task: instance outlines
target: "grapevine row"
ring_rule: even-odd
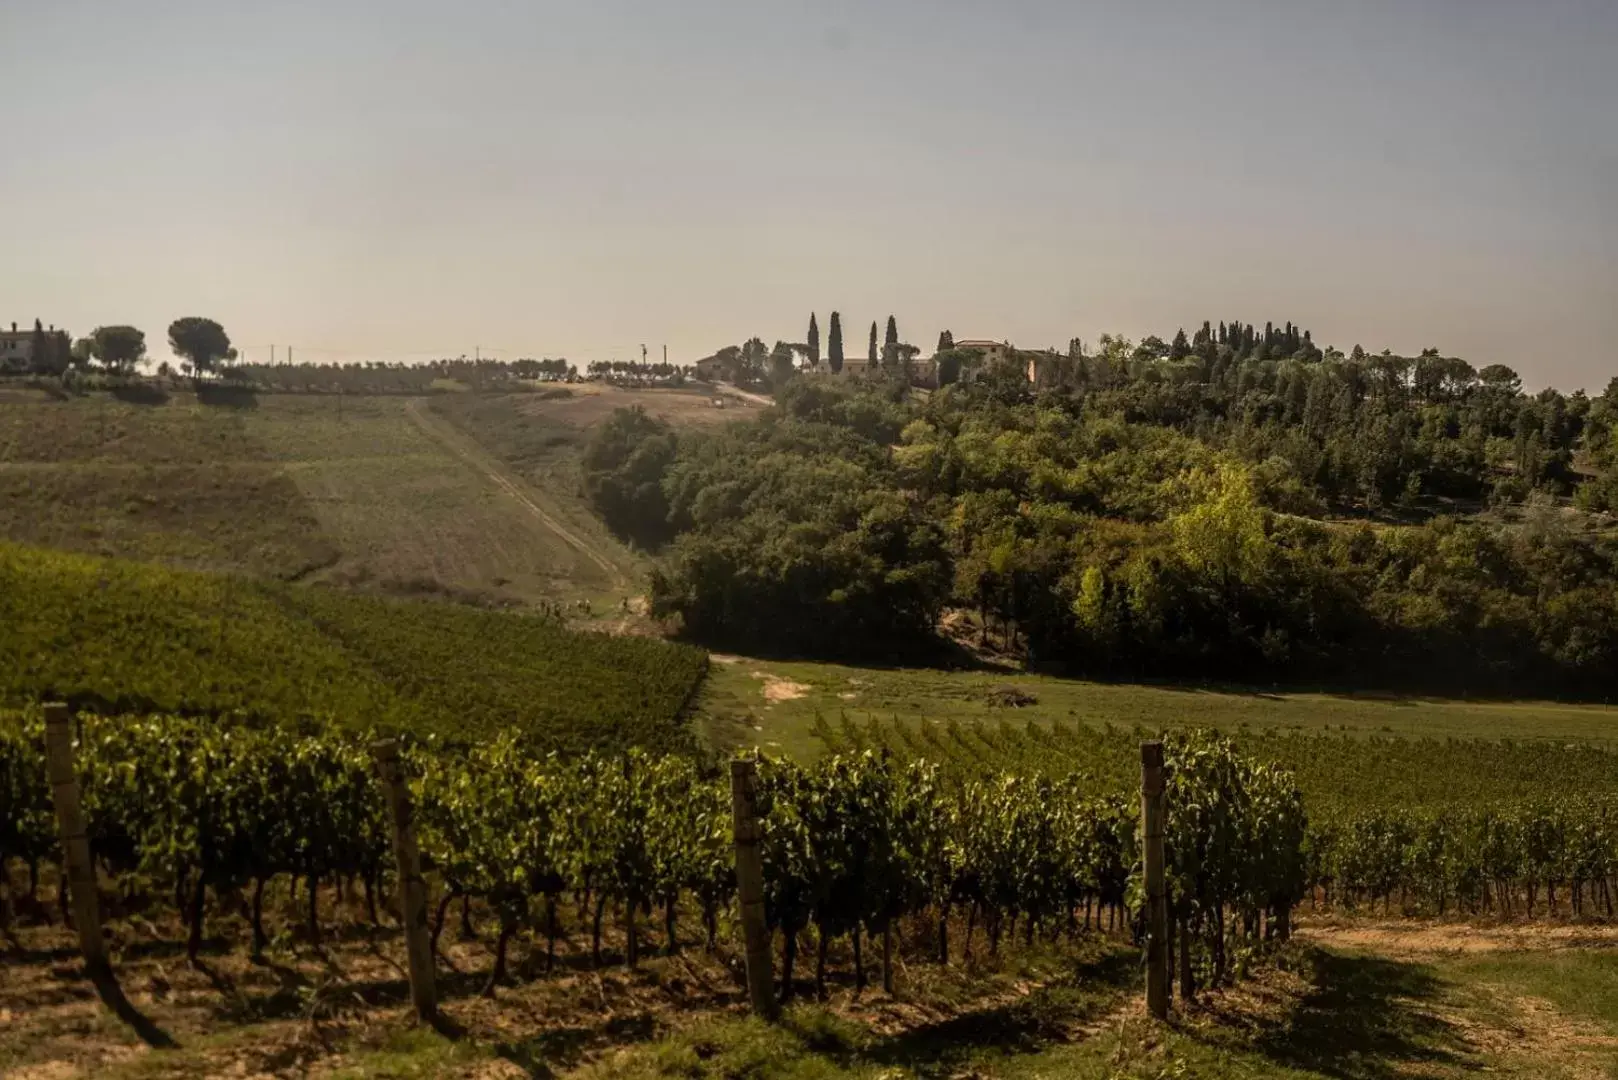
[[[980,927],[991,951],[1010,940],[1074,931],[1079,920],[1125,924],[1140,906],[1135,804],[1129,798],[1094,795],[1082,779],[1003,775],[957,780],[929,763],[866,752],[832,756],[809,768],[761,756],[759,792],[767,922],[784,944],[784,992],[790,992],[800,936],[814,928],[816,983],[823,988],[828,943],[839,937],[881,939],[887,956],[897,922],[916,918],[935,928],[936,957],[948,962],[950,918],[965,919],[967,951]],[[698,910],[711,946],[734,891],[730,796],[724,781],[689,758],[634,752],[567,757],[534,752],[511,733],[462,752],[419,742],[405,748],[422,854],[441,886],[434,934],[456,897],[478,898],[501,924],[490,987],[507,976],[507,943],[525,926],[545,934],[553,957],[561,899],[570,895],[586,915],[597,960],[607,906],[630,913],[626,960],[638,961],[641,917],[662,916],[665,946],[675,947],[679,911]],[[124,888],[147,882],[187,916],[194,957],[209,896],[250,895],[254,952],[263,949],[262,901],[267,883],[284,876],[306,885],[311,935],[319,936],[315,894],[320,882],[362,882],[373,905],[384,890],[388,851],[381,797],[364,740],[346,733],[312,735],[169,717],[109,720],[82,718],[77,756],[94,860]],[[1167,760],[1171,910],[1216,979],[1222,977],[1227,912],[1251,935],[1262,918],[1281,928],[1306,887],[1303,808],[1286,773],[1242,759],[1225,740],[1200,734],[1171,741]],[[0,729],[0,860],[52,861],[56,852],[38,718]]]
[[[1308,845],[1310,873],[1327,902],[1390,909],[1396,898],[1400,909],[1419,908],[1439,913],[1568,914],[1614,914],[1614,894],[1618,892],[1618,805],[1604,798],[1546,798],[1529,805],[1483,809],[1416,810],[1383,809],[1330,816],[1312,824]]]

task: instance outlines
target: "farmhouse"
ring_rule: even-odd
[[[28,370],[31,364],[33,349],[32,331],[25,329],[20,330],[16,322],[11,322],[9,331],[0,325],[0,370]]]
[[[991,366],[1008,358],[1014,350],[1009,342],[984,339],[962,339],[954,341],[954,347],[958,349],[974,350],[982,354],[983,366]]]
[[[71,342],[67,333],[52,326],[46,328],[36,319],[32,328],[21,327],[15,322],[9,323],[9,329],[0,325],[0,373],[58,373],[66,369],[70,356]]]

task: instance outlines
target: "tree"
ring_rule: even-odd
[[[617,409],[589,440],[581,464],[586,495],[614,533],[648,547],[656,547],[668,538],[668,504],[661,484],[677,453],[677,437],[666,422],[650,416],[639,406]]]
[[[812,366],[818,367],[821,358],[820,347],[820,335],[815,314],[812,312],[806,339],[806,349]]]
[[[937,368],[937,383],[940,388],[958,382],[963,364],[963,352],[952,347],[939,351],[936,358]]]
[[[735,378],[738,384],[748,386],[755,385],[763,380],[769,355],[769,351],[760,338],[756,337],[750,339],[740,347]]]
[[[954,348],[954,340],[951,331],[945,329],[940,333],[936,352],[943,353]]]
[[[94,359],[94,345],[89,337],[77,339],[72,346],[70,356],[72,365],[77,368],[86,368]]]
[[[785,386],[795,373],[795,357],[793,347],[786,342],[778,341],[770,353],[768,359],[770,381],[772,390],[778,391]]]
[[[1184,329],[1180,328],[1173,339],[1169,352],[1169,358],[1176,361],[1184,359],[1190,354],[1191,349]]]
[[[868,348],[868,365],[874,368],[878,361],[878,332],[877,323],[873,320],[870,329]]]
[[[129,373],[146,355],[145,335],[139,329],[126,325],[100,326],[93,331],[89,339],[91,356],[110,372]]]
[[[899,337],[895,317],[890,314],[887,321],[886,331],[882,353],[882,366],[889,371],[894,371],[899,365]]]
[[[1501,364],[1491,364],[1479,371],[1477,377],[1479,382],[1489,389],[1501,391],[1509,395],[1514,395],[1521,391],[1521,378],[1511,367]]]
[[[839,313],[835,311],[831,313],[828,340],[828,365],[834,374],[841,372],[844,358],[842,329]]]
[[[1170,348],[1157,335],[1149,335],[1141,340],[1133,351],[1132,358],[1138,361],[1155,361],[1164,359],[1170,355]]]
[[[173,352],[183,358],[193,373],[212,371],[220,361],[234,358],[235,354],[228,335],[217,321],[201,317],[191,316],[175,320],[168,329],[169,344]]]

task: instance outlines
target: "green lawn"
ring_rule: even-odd
[[[870,718],[967,722],[1033,721],[1159,729],[1181,725],[1223,728],[1334,730],[1409,736],[1576,740],[1606,743],[1618,738],[1618,707],[1534,701],[1448,700],[1378,694],[1354,695],[1091,682],[998,672],[871,668],[804,662],[784,662],[723,657],[716,661],[700,701],[704,736],[717,747],[756,743],[807,760],[826,750],[814,733],[816,715],[834,723],[844,714],[862,722]],[[1009,688],[1034,699],[1020,708],[996,703]]]

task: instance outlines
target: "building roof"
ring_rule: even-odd
[[[960,348],[967,347],[972,348],[995,347],[1009,347],[1009,343],[987,339],[959,339],[954,341],[954,347]]]

